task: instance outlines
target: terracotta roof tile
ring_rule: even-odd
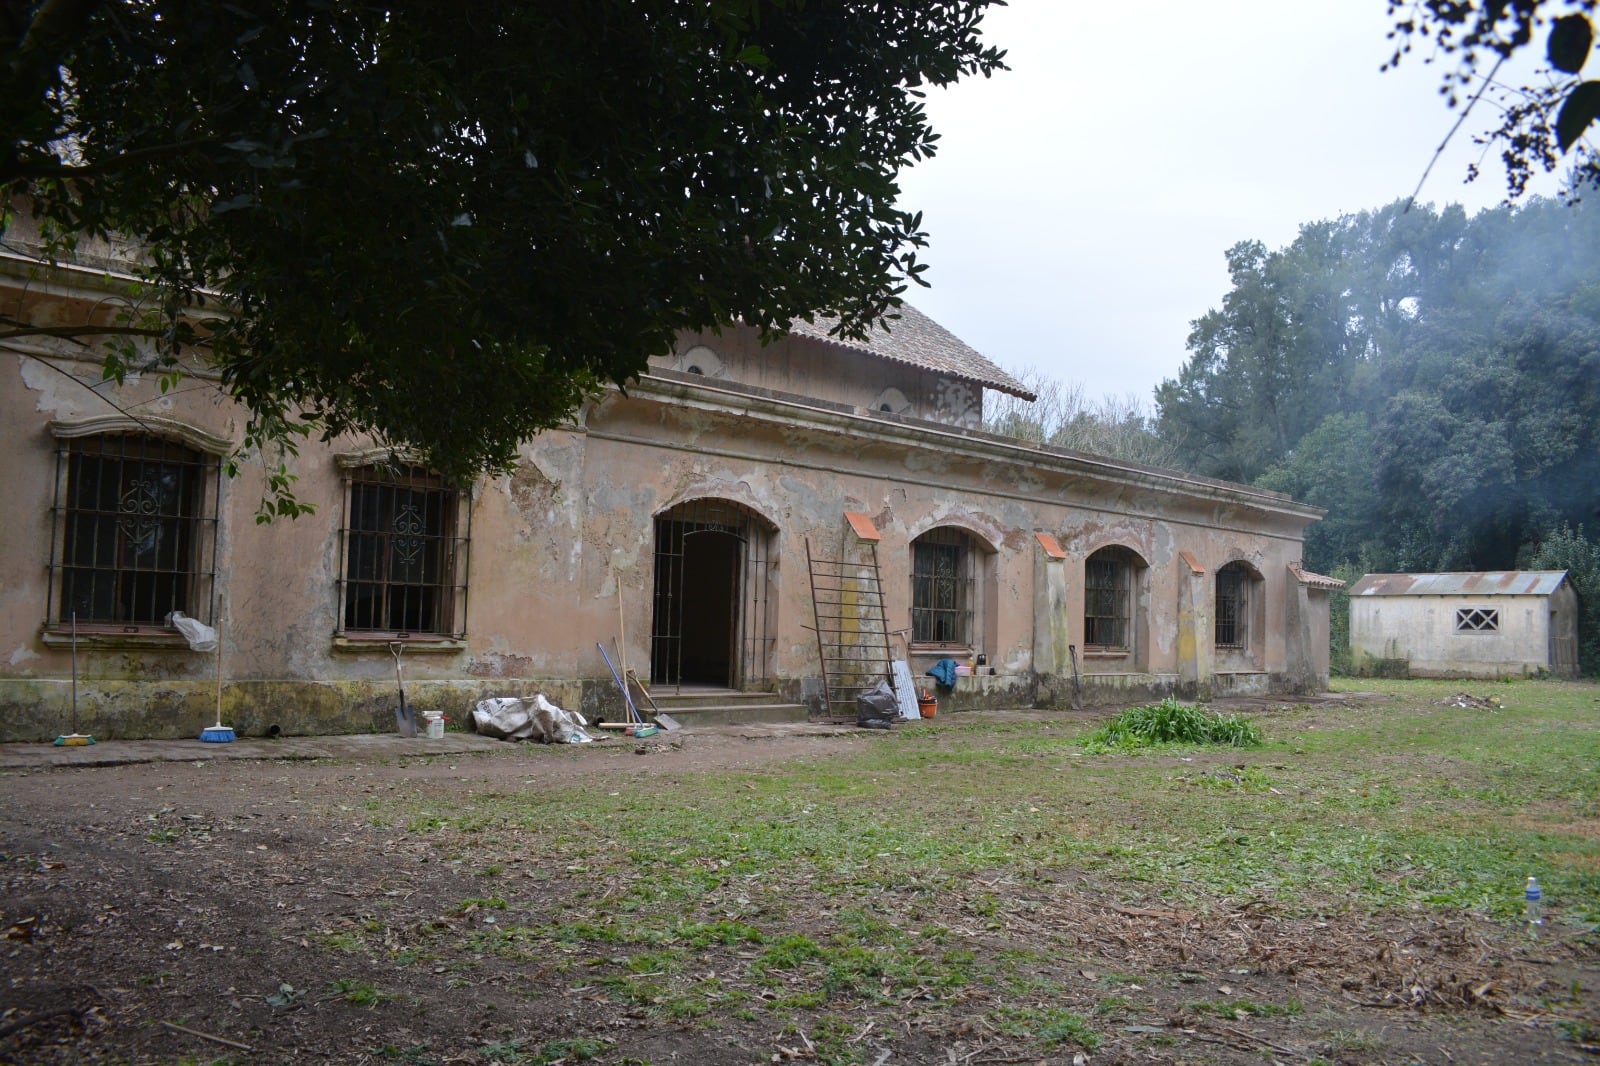
[[[844,516],[855,534],[859,539],[869,541],[880,541],[881,537],[870,516],[863,513],[845,512]]]
[[[1035,537],[1047,556],[1054,559],[1063,559],[1067,556],[1053,535],[1043,532],[1036,532]]]
[[[1297,563],[1290,563],[1287,567],[1299,583],[1307,587],[1330,591],[1336,591],[1345,588],[1345,581],[1312,572],[1306,570]]]
[[[790,329],[791,334],[820,340],[889,360],[944,374],[1032,401],[1037,398],[1028,388],[957,337],[908,303],[899,309],[899,319],[873,331],[865,342],[840,337],[829,333],[838,323],[837,319],[819,316],[812,322],[797,320]]]

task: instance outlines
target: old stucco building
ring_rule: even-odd
[[[1320,512],[1272,492],[1003,439],[979,430],[984,390],[1026,394],[1021,384],[911,308],[894,331],[866,345],[837,342],[810,326],[764,349],[747,330],[686,337],[641,380],[580,410],[572,425],[526,444],[516,474],[457,488],[354,440],[307,447],[293,463],[298,497],[317,506],[314,516],[257,525],[261,471],[223,476],[219,461],[238,443],[242,418],[198,376],[166,395],[146,376],[113,389],[98,382],[98,360],[44,339],[10,343],[0,364],[0,422],[8,505],[0,514],[0,740],[42,740],[66,731],[71,704],[71,627],[76,617],[80,729],[101,736],[192,736],[213,717],[217,656],[192,651],[166,620],[173,609],[222,624],[224,717],[241,733],[389,729],[396,677],[388,645],[401,641],[410,702],[459,715],[477,697],[544,691],[562,705],[600,710],[617,697],[596,643],[621,644],[629,665],[653,683],[767,692],[818,707],[819,664],[808,556],[878,567],[887,628],[908,642],[915,674],[937,659],[985,659],[994,674],[961,679],[947,709],[1235,692],[1319,690],[1327,675],[1327,580],[1299,569],[1303,530]],[[123,280],[102,270],[59,268],[29,278],[26,260],[0,259],[0,301],[33,321],[73,320]]]

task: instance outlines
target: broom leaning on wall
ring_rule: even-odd
[[[187,638],[192,649],[199,651],[214,651],[216,656],[215,689],[216,724],[202,730],[199,740],[209,743],[230,743],[236,739],[234,730],[222,723],[223,655],[220,633],[224,607],[223,599],[219,593],[216,609],[216,629],[208,627],[177,612],[172,615],[173,622]]]

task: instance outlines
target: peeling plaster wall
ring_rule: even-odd
[[[761,686],[792,696],[816,693],[817,655],[805,559],[807,542],[828,555],[858,549],[842,514],[865,512],[876,527],[889,630],[911,624],[911,541],[936,527],[959,527],[981,545],[979,644],[997,675],[963,680],[940,709],[1064,702],[1079,690],[1090,703],[1203,693],[1211,665],[1202,654],[1215,570],[1243,558],[1263,574],[1260,678],[1227,683],[1285,687],[1319,671],[1288,633],[1304,615],[1287,569],[1315,512],[1256,491],[1035,449],[962,429],[854,414],[831,406],[653,378],[599,400],[571,429],[549,432],[524,446],[516,472],[472,485],[466,639],[408,646],[403,660],[408,703],[460,717],[478,697],[546,692],[563,705],[610,712],[615,692],[595,644],[626,636],[622,654],[643,677],[649,673],[656,517],[680,503],[707,498],[737,502],[771,525],[768,620],[773,638]],[[344,477],[334,457],[366,443],[346,440],[305,447],[292,464],[298,494],[316,514],[262,526],[253,521],[263,481],[256,467],[219,485],[218,586],[225,600],[223,714],[240,731],[326,732],[390,728],[395,666],[384,643],[338,640]],[[0,740],[43,740],[67,730],[71,653],[44,635],[56,463],[49,421],[103,415],[112,408],[93,391],[95,364],[64,362],[81,382],[26,357],[8,356],[0,368],[0,446],[8,457],[8,505],[0,517]],[[100,736],[193,736],[215,714],[215,657],[180,647],[144,647],[111,635],[85,642],[79,654],[81,728]],[[1113,543],[1143,558],[1138,662],[1081,660],[1084,559]],[[831,363],[830,348],[782,352],[760,379],[788,393],[810,386],[838,402],[894,384],[923,403],[937,390],[926,380],[874,360]],[[205,391],[162,396],[155,382],[133,378],[117,392],[116,402],[237,441],[241,414]],[[1066,557],[1041,565],[1038,532],[1056,537]],[[756,353],[731,352],[730,366],[755,367]],[[1184,550],[1205,570],[1196,577],[1178,555]],[[1065,646],[1080,655],[1076,688]],[[918,674],[941,653],[914,656]]]
[[[837,553],[845,510],[868,513],[883,540],[877,545],[890,630],[910,624],[910,542],[939,525],[962,528],[995,550],[985,557],[987,596],[980,651],[1008,675],[1034,673],[1033,657],[1054,619],[1040,616],[1036,573],[1034,531],[1052,532],[1067,552],[1059,598],[1069,634],[1078,630],[1083,608],[1083,559],[1109,543],[1130,547],[1149,563],[1140,592],[1147,654],[1138,670],[1084,662],[1080,681],[1110,699],[1195,689],[1180,678],[1178,550],[1188,550],[1207,567],[1201,584],[1209,597],[1215,568],[1242,557],[1263,571],[1261,617],[1265,618],[1259,678],[1229,683],[1253,691],[1269,686],[1269,673],[1287,673],[1283,597],[1289,594],[1288,563],[1299,558],[1302,520],[1273,519],[1243,509],[1079,476],[1050,474],[1022,463],[1003,464],[935,446],[909,448],[867,433],[843,434],[800,420],[769,419],[667,406],[637,394],[609,401],[589,422],[590,471],[598,486],[646,454],[663,487],[652,508],[638,505],[631,518],[611,514],[602,528],[646,527],[650,517],[676,501],[700,495],[738,500],[770,518],[780,529],[776,554],[791,568],[804,559],[806,538]],[[815,640],[801,628],[812,618],[807,585],[802,574],[778,594],[779,639],[774,668],[781,678],[815,673]],[[629,632],[642,632],[648,617],[630,611]],[[940,655],[913,656],[916,674]],[[1107,502],[1132,513],[1106,513]]]

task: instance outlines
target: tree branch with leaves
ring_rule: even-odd
[[[1600,155],[1587,135],[1600,113],[1600,81],[1581,76],[1594,49],[1596,0],[1414,0],[1389,5],[1395,50],[1385,68],[1396,65],[1422,45],[1431,51],[1426,60],[1453,58],[1456,65],[1444,75],[1441,90],[1452,108],[1461,107],[1463,114],[1449,135],[1454,136],[1472,112],[1486,101],[1498,109],[1499,121],[1474,137],[1487,148],[1498,146],[1506,169],[1509,198],[1522,197],[1536,172],[1553,172],[1565,163],[1570,166],[1568,195],[1579,195],[1583,186],[1600,185]],[[1546,65],[1538,82],[1516,85],[1501,83],[1497,77],[1506,61],[1537,46],[1542,38]],[[1468,180],[1477,177],[1477,167],[1469,167]]]
[[[47,0],[0,7],[0,231],[29,215],[43,237],[40,262],[68,261],[83,240],[123,236],[135,242],[148,315],[117,325],[174,368],[193,344],[227,394],[250,411],[246,439],[259,443],[356,432],[421,455],[437,472],[459,479],[510,468],[523,441],[566,420],[582,401],[637,374],[681,332],[743,322],[772,335],[813,314],[831,315],[853,337],[892,314],[908,284],[921,284],[922,216],[897,206],[899,172],[937,149],[921,98],[925,88],[1003,69],[1003,57],[978,34],[988,0],[548,0],[490,0],[455,9],[417,0],[214,4],[197,0]],[[114,377],[128,349],[113,345],[104,372]],[[102,323],[85,323],[84,339],[103,337]]]

